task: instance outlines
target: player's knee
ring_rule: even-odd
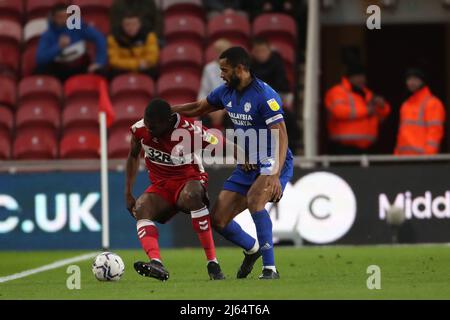
[[[210,216],[212,226],[215,230],[220,232],[220,231],[224,229],[227,224],[228,223],[224,220],[226,219],[221,218],[219,215],[211,213]]]
[[[134,213],[136,220],[139,220],[144,219],[144,215],[142,209],[139,209],[136,207],[135,206]]]
[[[148,215],[145,209],[143,202],[138,200],[135,205],[134,210],[135,216],[137,220],[146,219],[148,219]]]
[[[248,194],[247,197],[247,207],[251,213],[253,213],[264,209],[265,203],[262,201],[260,196],[253,194]]]
[[[197,190],[190,190],[186,189],[181,192],[179,199],[179,203],[180,202],[182,207],[190,211],[197,209],[205,204],[203,202],[203,197],[202,193]]]

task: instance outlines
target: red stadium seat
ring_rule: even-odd
[[[153,95],[155,90],[153,80],[147,76],[143,75],[130,73],[118,76],[111,82],[111,94],[113,102],[113,106],[116,113],[116,118],[114,126],[119,126],[123,125],[130,126],[136,121],[142,118],[147,105]]]
[[[11,155],[11,146],[10,135],[0,130],[0,159],[2,160],[6,160],[10,159]]]
[[[105,36],[109,34],[110,32],[110,22],[108,14],[108,12],[90,11],[84,12],[83,10],[83,18],[82,18],[85,23],[95,28],[96,30],[101,32]]]
[[[0,20],[0,69],[16,73],[19,69],[20,55],[20,46],[22,35],[22,30],[21,25],[16,22],[7,20]]]
[[[143,95],[150,99],[154,94],[155,88],[153,80],[149,77],[145,75],[136,73],[129,73],[121,75],[114,78],[112,82],[110,87],[111,95],[114,98],[120,95]]]
[[[206,50],[205,57],[205,64],[206,64],[216,59],[217,59],[217,53],[215,49],[213,44],[209,44]]]
[[[295,20],[290,16],[286,14],[274,13],[266,13],[268,14],[263,14],[255,18],[253,22],[253,35],[262,37],[266,38],[269,42],[278,41],[282,41],[293,45],[296,43],[297,33],[297,29]]]
[[[164,17],[169,18],[173,16],[178,16],[180,15],[197,17],[203,20],[205,19],[205,14],[204,10],[202,6],[202,0],[166,0],[162,2],[162,9],[164,12]]]
[[[48,19],[46,18],[38,18],[32,20],[28,22],[27,23],[24,28],[24,39],[23,39],[27,47],[28,46],[32,44],[37,45],[39,39],[42,34],[47,31],[48,27]]]
[[[250,29],[250,23],[247,17],[236,13],[228,13],[226,14],[218,15],[209,20],[207,29],[209,34],[208,41],[211,45],[215,41],[220,38],[224,38],[228,40],[232,43],[236,45],[242,46],[247,49],[249,48]]]
[[[62,116],[62,122],[63,128],[66,133],[71,132],[78,129],[98,131],[98,108],[99,96],[98,83],[103,78],[97,75],[78,75],[70,78],[65,82],[64,89],[66,100],[66,104]]]
[[[32,76],[30,77],[23,78],[19,85],[19,101],[18,110],[16,116],[16,127],[21,128],[33,126],[46,127],[57,129],[60,127],[60,106],[62,94],[62,87],[58,79],[50,76]]]
[[[70,77],[64,84],[64,93],[66,98],[70,98],[75,95],[79,98],[80,97],[98,97],[98,83],[102,77],[95,75],[86,74],[84,75],[78,75]]]
[[[82,13],[82,20],[86,23],[94,27],[105,35],[109,34],[110,30],[109,10],[112,5],[113,0],[76,0],[71,3],[80,6]]]
[[[65,134],[62,139],[60,145],[60,154],[61,158],[70,159],[82,159],[99,158],[99,149],[100,143],[98,134],[91,131],[84,131],[78,130]]]
[[[80,6],[82,10],[82,11],[91,9],[95,9],[109,11],[109,10],[113,3],[113,0],[72,0],[72,4]]]
[[[52,103],[45,100],[36,99],[34,100],[30,100],[20,105],[17,111],[16,116],[16,129],[20,130],[24,128],[39,127],[47,127],[51,128],[55,130],[60,127],[60,109],[58,104]]]
[[[80,128],[87,129],[91,129],[96,130],[98,127],[98,99],[88,98],[83,99],[77,99],[67,103],[65,108],[62,114],[62,122],[63,128],[65,132],[72,131]]]
[[[163,74],[159,79],[157,85],[157,89],[158,95],[162,98],[166,100],[171,104],[175,104],[191,102],[196,100],[197,95],[200,85],[200,79],[196,76],[189,73],[175,72]]]
[[[20,55],[20,51],[19,47],[10,43],[0,41],[0,71],[5,72],[11,73],[16,75],[19,70]]]
[[[199,18],[194,16],[189,16],[181,15],[179,16],[172,16],[164,20],[164,34],[165,38],[169,44],[176,42],[178,43],[185,42],[195,43],[198,46],[202,48],[204,44],[205,36],[205,25],[203,20]]]
[[[23,14],[24,10],[22,1],[14,0],[0,0],[0,21],[10,20],[20,24],[22,23]]]
[[[131,126],[135,122],[142,118],[143,118],[146,107],[148,104],[149,100],[142,97],[137,96],[135,97],[131,96],[127,97],[123,96],[118,98],[114,99],[113,107],[116,115],[114,126],[122,126],[120,125]]]
[[[131,134],[129,126],[122,126],[112,130],[110,135],[108,139],[108,153],[110,158],[127,158],[128,154],[130,148]]]
[[[56,4],[61,3],[67,3],[70,1],[58,0],[29,0],[25,1],[25,5],[26,4],[25,8],[27,21],[29,21],[33,19],[47,17],[49,13],[51,8]]]
[[[14,159],[53,159],[57,157],[57,143],[55,135],[53,131],[48,129],[34,129],[27,129],[18,131],[16,137],[14,141],[13,154]]]
[[[51,76],[40,75],[36,76],[25,77],[21,80],[19,84],[18,96],[20,101],[39,98],[53,100],[59,102],[62,97],[62,86],[59,80]]]
[[[183,71],[192,73],[192,74],[200,76],[202,71],[203,63],[203,53],[200,48],[190,44],[179,44],[175,43],[167,46],[162,50],[160,59],[161,73],[179,72],[183,72]]]
[[[22,56],[22,76],[24,77],[32,75],[35,71],[36,67],[36,59],[37,43],[30,43],[26,48]]]
[[[2,106],[0,104],[0,131],[10,134],[13,128],[14,122],[14,117],[12,112],[8,107]]]
[[[21,24],[18,23],[13,21],[4,20],[0,20],[0,37],[4,40],[10,40],[16,43],[16,44],[20,44],[22,39],[22,29]]]
[[[0,76],[0,104],[3,104],[8,106],[12,108],[15,106],[16,102],[16,84],[14,80],[9,77],[4,76]]]

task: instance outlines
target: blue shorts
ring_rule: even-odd
[[[227,190],[229,191],[236,192],[246,197],[249,190],[252,185],[260,174],[259,170],[249,171],[251,172],[246,172],[242,170],[240,165],[238,165],[229,178],[225,182],[223,186],[223,190]],[[293,159],[286,159],[284,166],[280,175],[280,181],[283,192],[286,186],[286,185],[291,179],[293,175]]]

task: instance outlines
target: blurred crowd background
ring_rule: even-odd
[[[104,79],[117,117],[108,133],[109,157],[122,158],[127,156],[129,145],[129,126],[142,117],[145,108],[152,97],[161,97],[173,104],[184,103],[203,98],[213,89],[222,83],[217,58],[224,49],[236,45],[245,47],[251,53],[253,74],[273,87],[282,97],[291,150],[297,155],[303,155],[305,57],[308,22],[308,1],[228,0],[77,0],[71,1],[45,0],[0,0],[0,159],[98,158],[99,140],[98,125],[99,79]],[[446,116],[450,102],[450,13],[448,1],[400,1],[329,0],[321,2],[321,54],[318,146],[321,154],[351,155],[358,154],[430,155],[449,152],[449,133]],[[366,26],[367,14],[365,10],[369,4],[378,4],[382,11],[382,30],[369,30]],[[232,126],[224,111],[218,111],[203,119],[205,125],[223,130]],[[65,10],[72,4],[80,5],[82,25],[80,29],[69,29],[66,23],[69,16]]]

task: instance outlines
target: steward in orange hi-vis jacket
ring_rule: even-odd
[[[363,68],[352,67],[347,73],[347,77],[343,77],[342,82],[329,90],[326,95],[325,101],[325,105],[328,112],[328,130],[329,138],[332,143],[331,150],[331,154],[359,154],[366,153],[370,146],[372,146],[378,137],[379,124],[389,115],[391,107],[382,97],[374,95],[366,86],[366,79]]]
[[[430,155],[439,153],[440,145],[443,137],[446,114],[443,104],[439,99],[432,95],[429,88],[426,84],[426,77],[422,70],[416,69],[409,69],[406,75],[406,84],[409,91],[413,94],[402,104],[400,112],[400,122],[397,143],[395,150],[395,155]]]

